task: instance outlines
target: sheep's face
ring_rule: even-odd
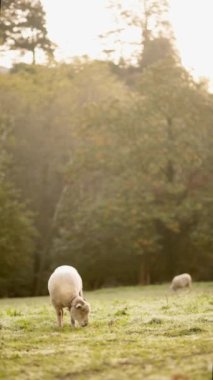
[[[78,322],[81,327],[84,327],[88,325],[88,320],[90,309],[90,305],[81,297],[76,297],[76,298],[72,304],[70,311],[71,315],[71,317],[73,320]]]
[[[176,291],[176,286],[172,283],[170,286],[170,290],[172,291]]]

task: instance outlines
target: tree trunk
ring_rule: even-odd
[[[36,63],[35,50],[35,48],[33,48],[32,53],[32,64],[35,65]]]
[[[37,247],[37,249],[34,253],[34,271],[32,285],[32,295],[34,296],[38,295],[38,276],[40,265],[40,252]]]
[[[142,285],[149,285],[151,281],[150,270],[149,254],[144,254],[142,257],[140,264],[139,275],[139,284]]]

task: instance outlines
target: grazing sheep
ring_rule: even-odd
[[[74,328],[76,320],[82,328],[88,324],[88,317],[90,310],[90,306],[83,297],[82,284],[82,280],[79,274],[75,268],[71,266],[64,265],[57,268],[52,274],[49,279],[48,284],[48,288],[52,304],[55,308],[59,327],[63,327],[63,308],[67,307],[70,312],[71,324]]]
[[[170,288],[174,291],[178,290],[179,289],[187,287],[189,288],[191,287],[192,279],[190,275],[186,273],[183,274],[179,275],[178,275],[173,278]]]

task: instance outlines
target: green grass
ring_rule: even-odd
[[[17,379],[30,380],[40,379],[51,380],[113,380],[117,379],[146,380],[211,380],[211,368],[213,360],[213,342],[212,338],[213,312],[212,283],[196,283],[191,292],[184,291],[174,295],[168,291],[168,285],[141,287],[127,287],[104,289],[85,293],[92,307],[89,327],[72,329],[69,325],[68,311],[65,316],[65,324],[63,329],[57,328],[55,314],[48,297],[13,299],[0,299],[0,379],[11,380]]]

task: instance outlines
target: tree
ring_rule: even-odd
[[[117,283],[125,280],[128,272],[130,256],[129,245],[124,243],[130,240],[128,234],[122,240],[120,232],[125,226],[125,222],[121,216],[122,210],[119,205],[119,178],[115,175],[120,173],[122,162],[120,152],[122,148],[119,144],[115,120],[119,123],[120,110],[121,104],[128,103],[129,94],[125,86],[120,84],[116,77],[109,73],[106,65],[97,66],[93,64],[78,75],[74,82],[78,81],[80,93],[82,117],[79,122],[80,127],[75,135],[77,149],[73,151],[72,158],[65,173],[66,183],[57,210],[55,221],[54,255],[53,260],[56,266],[64,261],[77,265],[86,276],[85,281],[89,287],[97,287],[108,281],[114,281],[117,272]],[[100,270],[112,260],[118,263],[122,260],[123,265],[118,275],[117,270],[119,265],[115,265],[115,273],[107,266],[109,270]],[[135,271],[133,267],[132,274],[127,276],[133,281]],[[120,253],[115,255],[115,245]],[[99,270],[100,276],[95,276]],[[121,238],[115,237],[116,233]],[[133,258],[132,263],[136,263]],[[116,210],[118,214],[116,219]]]
[[[20,196],[14,186],[8,179],[8,166],[10,160],[7,151],[7,147],[8,141],[11,135],[11,131],[8,118],[1,102],[0,123],[0,253],[0,296],[11,296],[29,294],[32,290],[31,283],[33,246],[35,234],[35,229],[33,225],[33,217],[23,202],[21,202]]]
[[[158,62],[138,72],[138,81],[130,89],[111,71],[112,64],[77,60],[71,65],[62,65],[52,68],[35,65],[18,65],[9,73],[0,76],[0,122],[4,147],[0,151],[0,164],[4,178],[2,199],[7,199],[1,204],[12,205],[17,210],[16,203],[26,204],[35,215],[35,224],[39,233],[34,240],[32,277],[29,284],[36,294],[45,293],[47,279],[52,267],[65,263],[76,266],[82,273],[86,287],[98,287],[107,284],[132,284],[138,281],[145,283],[170,280],[175,271],[190,271],[195,278],[209,280],[212,249],[211,231],[212,189],[212,141],[210,137],[213,114],[212,96],[201,83],[197,84],[177,60],[169,58]],[[25,215],[24,207],[13,215]],[[2,207],[3,221],[7,219],[6,210]],[[7,165],[8,157],[14,161],[16,165]],[[15,260],[11,260],[11,266],[15,266]],[[11,243],[15,238],[11,233]]]
[[[210,175],[208,162],[211,152],[209,137],[213,114],[211,98],[207,92],[199,88],[188,73],[174,60],[168,59],[152,66],[141,75],[137,94],[116,102],[107,101],[89,105],[84,124],[84,133],[66,172],[67,183],[57,215],[57,237],[54,248],[56,264],[65,261],[77,263],[90,276],[90,286],[98,286],[92,282],[97,280],[95,268],[103,268],[104,273],[98,281],[100,287],[109,277],[106,267],[113,268],[113,277],[120,280],[121,274],[119,264],[124,269],[128,261],[135,279],[137,267],[140,282],[147,283],[151,281],[169,280],[178,271],[190,270],[196,275],[202,267],[202,254],[194,254],[193,233],[201,227],[205,205],[205,198],[201,195],[204,188],[209,194],[209,182],[204,179],[201,187],[193,188],[191,183],[204,172],[207,179]],[[130,281],[127,272],[124,277]],[[205,236],[209,240],[207,232]]]
[[[153,63],[160,59],[164,59],[169,55],[175,55],[174,40],[171,26],[168,19],[168,0],[164,0],[160,2],[157,0],[140,0],[136,3],[134,8],[129,5],[117,0],[111,0],[109,6],[114,12],[116,19],[117,29],[110,31],[105,35],[101,36],[106,44],[115,41],[116,49],[106,50],[112,52],[116,50],[121,52],[120,58],[126,60],[122,56],[122,51],[125,51],[125,46],[128,45],[128,49],[131,50],[131,57],[135,57],[130,63],[138,63],[139,67],[145,68],[144,67]],[[118,48],[117,44],[124,45],[124,47]],[[129,37],[129,34],[134,36],[131,41]],[[117,35],[116,40],[113,36]],[[129,30],[128,36],[126,31]]]
[[[142,108],[144,109],[147,127],[153,138],[146,145],[146,166],[144,170],[149,171],[149,175],[152,185],[152,193],[154,197],[153,205],[155,209],[153,220],[156,231],[160,237],[162,248],[161,262],[166,270],[164,276],[170,278],[177,271],[181,271],[190,267],[190,260],[187,261],[193,250],[191,239],[192,232],[196,229],[202,214],[201,210],[205,208],[201,189],[210,186],[204,179],[202,186],[197,188],[192,188],[191,182],[202,173],[208,178],[210,174],[207,163],[210,156],[211,149],[209,145],[209,140],[212,116],[212,104],[210,96],[205,91],[200,90],[189,74],[174,60],[169,59],[148,69],[142,78],[139,90],[143,98]]]
[[[33,243],[35,232],[33,225],[31,213],[26,209],[25,205],[20,202],[20,199],[12,186],[3,180],[1,178],[0,183],[0,248],[1,252],[0,259],[0,295],[9,296],[28,294],[32,292],[32,288],[31,277],[33,273],[32,266],[33,262],[32,258],[33,247]]]
[[[62,65],[55,68],[49,68],[27,65],[17,65],[8,76],[2,77],[1,92],[9,115],[10,99],[14,99],[13,118],[15,126],[14,130],[15,142],[10,148],[10,152],[15,159],[16,165],[12,170],[11,176],[16,185],[20,189],[23,199],[27,199],[31,208],[36,214],[35,221],[39,234],[36,243],[34,254],[34,287],[35,293],[39,293],[42,288],[46,289],[46,282],[45,272],[51,264],[51,241],[53,237],[52,227],[61,197],[67,181],[63,174],[65,166],[78,150],[81,143],[85,122],[84,113],[88,103],[94,103],[101,100],[106,101],[109,96],[109,88],[113,87],[117,97],[123,97],[123,90],[124,86],[112,77],[106,64],[97,62],[76,62],[71,65]]]
[[[62,172],[63,166],[68,158],[69,136],[65,135],[66,128],[69,123],[69,117],[70,109],[67,105],[66,91],[68,87],[64,77],[60,75],[59,71],[37,66],[25,65],[19,65],[14,69],[12,74],[2,77],[1,92],[7,112],[9,115],[10,99],[15,100],[15,105],[13,109],[13,117],[14,127],[13,131],[14,141],[8,148],[10,153],[14,159],[17,165],[11,167],[10,175],[17,188],[20,189],[21,197],[27,201],[31,209],[35,215],[35,224],[39,233],[35,240],[35,245],[33,255],[33,268],[32,285],[34,294],[40,293],[42,285],[41,280],[46,281],[43,275],[46,266],[47,252],[49,248],[51,236],[51,226],[54,209],[61,191],[62,181]]]
[[[5,0],[3,4],[0,27],[0,42],[4,48],[12,50],[19,50],[22,52],[32,52],[32,61],[34,65],[36,61],[36,54],[37,50],[43,51],[48,57],[52,57],[54,50],[54,44],[49,40],[45,23],[45,14],[42,6],[39,0],[30,1],[20,0],[15,2],[10,0]]]

